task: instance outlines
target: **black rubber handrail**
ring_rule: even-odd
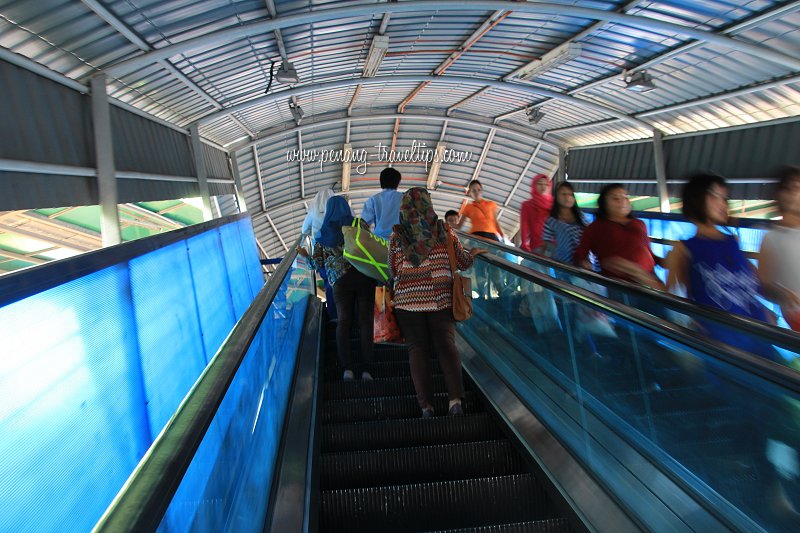
[[[476,258],[488,263],[582,304],[586,304],[605,313],[610,313],[674,340],[688,347],[695,349],[767,380],[796,394],[800,392],[800,374],[792,369],[715,340],[691,330],[618,302],[528,268],[488,254],[482,254]]]
[[[768,230],[773,226],[774,222],[767,219],[761,219],[742,217],[730,217],[730,220],[736,223],[726,226],[732,228],[742,228]],[[684,214],[676,213],[664,213],[652,211],[634,211],[633,214],[636,218],[684,222],[690,223]],[[597,208],[582,208],[583,211],[596,216]]]
[[[155,531],[160,523],[239,368],[296,256],[295,247],[291,247],[269,281],[260,291],[162,431],[158,436],[107,510],[92,530],[107,533]]]
[[[643,297],[663,306],[686,315],[708,319],[736,330],[750,334],[772,344],[777,344],[796,353],[800,353],[800,334],[791,330],[771,325],[751,318],[724,312],[712,307],[699,304],[671,294],[621,280],[614,279],[540,255],[532,253],[488,239],[458,231],[460,235],[475,240],[479,240],[486,247],[495,248],[505,253],[516,255],[546,267],[553,268],[593,283],[621,290],[637,297]]]

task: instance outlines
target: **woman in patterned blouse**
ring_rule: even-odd
[[[430,417],[434,414],[432,385],[428,362],[433,352],[437,355],[444,375],[449,401],[449,415],[464,414],[461,403],[464,392],[460,356],[455,344],[455,322],[452,312],[452,296],[453,282],[447,249],[448,233],[453,242],[457,266],[462,271],[473,264],[473,255],[485,251],[475,248],[468,252],[463,248],[454,232],[439,219],[434,210],[428,190],[418,187],[410,189],[404,194],[400,212],[400,224],[394,226],[389,245],[390,267],[394,283],[394,297],[395,313],[404,336],[409,345],[409,359],[412,378],[423,417]]]

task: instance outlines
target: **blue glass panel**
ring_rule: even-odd
[[[517,394],[578,458],[649,530],[661,530],[641,493],[651,491],[666,504],[669,494],[660,493],[650,466],[656,468],[702,503],[716,510],[740,530],[796,531],[798,517],[790,510],[800,505],[800,395],[780,385],[722,361],[711,351],[705,352],[665,336],[663,332],[639,326],[601,308],[567,298],[484,263],[478,286],[496,282],[500,289],[474,301],[475,315],[471,320],[459,323],[459,330]],[[620,439],[637,454],[616,455]]]
[[[235,313],[237,321],[243,315],[253,298],[252,286],[248,274],[250,266],[244,257],[239,227],[235,224],[229,224],[219,228],[222,241],[224,256],[230,281],[230,290],[232,295]]]
[[[234,306],[230,288],[238,286],[242,313],[252,301],[252,285],[248,272],[258,268],[257,258],[243,248],[236,222],[206,233],[85,276],[0,308],[0,335],[7,349],[0,357],[0,531],[90,531],[194,383],[234,324]],[[217,452],[209,445],[209,458],[220,451],[228,427],[215,421],[208,435],[217,435]],[[235,243],[223,250],[220,234],[226,232],[235,236]],[[69,259],[62,264],[63,269],[74,268]],[[30,269],[33,280],[42,270]],[[95,261],[111,257],[100,252]]]
[[[211,230],[188,240],[187,243],[194,291],[198,305],[198,313],[207,362],[217,351],[235,324],[234,312],[230,286],[235,280],[228,277],[224,258],[221,253],[221,242],[218,230]]]
[[[3,340],[4,352],[0,358],[0,531],[89,531],[110,503],[150,444],[151,436],[146,413],[134,320],[130,308],[127,265],[117,265],[0,308],[0,336]]]
[[[206,361],[187,251],[185,242],[179,242],[130,261],[131,289],[146,392],[152,433],[157,435],[172,415],[206,365]]]
[[[259,253],[257,248],[255,235],[251,219],[243,219],[237,222],[240,230],[240,236],[243,248],[243,255],[248,266],[248,273],[252,289],[254,295],[258,293],[264,284],[264,275],[259,260]]]
[[[262,530],[269,499],[269,492],[285,414],[308,298],[313,288],[309,270],[303,261],[298,261],[285,279],[241,365],[213,421],[212,428],[204,438],[160,526],[160,531],[232,531],[241,532]],[[286,298],[290,292],[298,292],[298,297]]]

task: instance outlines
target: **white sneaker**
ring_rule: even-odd
[[[354,380],[354,374],[352,370],[345,370],[343,376],[343,380],[346,381],[350,381]]]
[[[365,381],[372,381],[373,379],[372,375],[367,371],[363,371],[361,377],[362,380]]]

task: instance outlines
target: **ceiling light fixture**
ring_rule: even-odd
[[[630,91],[643,93],[655,89],[656,87],[650,75],[646,73],[647,72],[643,70],[629,74],[625,71],[623,78],[625,80],[626,84],[625,88]]]
[[[287,61],[282,64],[280,68],[276,74],[275,79],[279,82],[286,84],[298,84],[300,80],[297,70],[294,67],[290,62]]]
[[[427,189],[432,190],[437,189],[438,176],[440,171],[445,150],[447,145],[443,142],[438,142],[436,146],[434,158],[431,164],[426,184]]]
[[[299,125],[300,122],[304,116],[304,113],[300,105],[293,102],[294,101],[289,101],[289,108],[294,119]]]
[[[559,66],[581,55],[582,51],[582,47],[579,43],[567,42],[557,47],[545,54],[539,59],[533,61],[505,77],[506,80],[513,79],[527,81],[532,79],[543,73]]]
[[[389,40],[388,36],[382,35],[376,35],[373,39],[364,64],[363,77],[375,77],[388,50],[389,44]]]
[[[528,118],[530,124],[537,124],[543,117],[544,119],[545,114],[540,107],[530,107],[525,110],[525,112]]]

